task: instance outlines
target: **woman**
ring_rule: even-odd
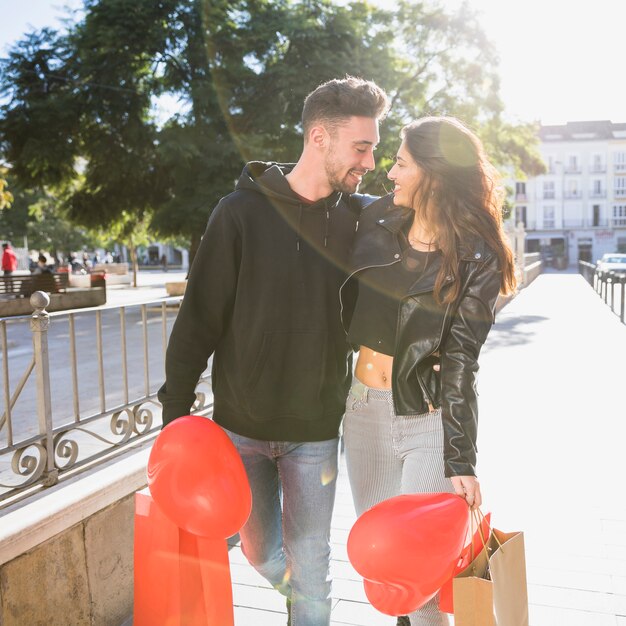
[[[370,204],[362,213],[353,252],[353,272],[341,289],[342,312],[350,343],[360,346],[353,387],[348,397],[344,425],[345,448],[349,477],[358,515],[382,500],[404,493],[453,492],[465,498],[470,508],[481,505],[480,487],[476,475],[477,397],[475,387],[478,355],[493,322],[495,303],[499,293],[510,293],[515,287],[513,259],[501,226],[502,189],[478,139],[455,118],[431,117],[416,121],[402,130],[402,143],[388,177],[394,184],[393,194]],[[435,598],[409,617],[411,626],[428,626],[448,623]],[[408,624],[402,616],[397,623]]]

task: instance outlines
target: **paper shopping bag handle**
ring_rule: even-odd
[[[483,534],[483,529],[482,527],[485,517],[479,507],[471,511],[470,519],[471,527],[471,541],[470,546],[471,562],[473,562],[475,558],[473,541],[474,533],[474,523],[476,522],[477,526],[477,530],[480,537],[487,560],[491,558],[487,546],[487,541],[489,537],[485,538]],[[490,535],[493,535],[500,549],[502,549],[502,545],[494,531],[494,530],[490,522],[488,522],[489,526]]]

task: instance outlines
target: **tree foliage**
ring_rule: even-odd
[[[8,184],[6,178],[7,173],[7,169],[3,167],[0,167],[0,211],[10,206],[13,200],[13,196],[8,188]]]
[[[33,249],[50,251],[53,255],[67,253],[85,248],[91,249],[99,243],[97,235],[83,227],[78,227],[72,224],[65,213],[59,208],[57,199],[41,190],[20,188],[10,173],[7,178],[9,185],[15,192],[15,198],[11,205],[0,211],[0,231],[2,238],[10,240],[19,244],[26,238],[29,248]]]
[[[231,189],[246,159],[295,161],[301,148],[300,117],[304,96],[323,81],[350,74],[373,79],[389,92],[394,106],[383,127],[378,170],[368,183],[369,191],[381,192],[390,155],[396,150],[400,128],[408,121],[427,114],[457,115],[479,132],[497,163],[532,172],[542,167],[533,147],[533,127],[508,125],[502,118],[496,55],[467,4],[452,14],[435,4],[400,1],[394,11],[386,11],[362,2],[339,4],[325,0],[86,0],[84,18],[62,34],[47,29],[29,34],[15,45],[1,71],[0,88],[8,103],[0,108],[0,149],[22,188],[40,187],[57,196],[62,211],[75,223],[130,234],[149,222],[151,230],[161,236],[187,236],[195,249],[213,205]],[[178,103],[178,109],[163,116],[154,105],[165,97]]]

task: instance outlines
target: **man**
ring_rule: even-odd
[[[10,242],[2,243],[3,252],[2,259],[2,268],[4,276],[11,276],[16,269],[17,271],[17,259],[15,253],[11,247]]]
[[[48,263],[47,257],[43,254],[38,254],[38,260],[37,265],[34,270],[32,274],[52,274],[53,272]]]
[[[389,104],[385,93],[373,83],[352,77],[323,84],[306,97],[303,112],[304,148],[296,165],[252,162],[246,166],[234,192],[222,199],[212,214],[189,276],[185,297],[171,335],[166,357],[166,382],[159,392],[165,423],[188,413],[195,398],[194,389],[213,352],[214,420],[226,430],[239,451],[247,471],[253,495],[252,514],[241,532],[242,548],[250,563],[285,596],[297,626],[327,626],[330,620],[329,535],[337,472],[338,434],[351,375],[348,365],[349,347],[340,321],[338,291],[345,278],[350,246],[357,224],[360,203],[349,196],[357,191],[364,175],[374,167],[373,151],[379,141],[378,120],[385,116]]]

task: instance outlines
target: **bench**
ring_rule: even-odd
[[[58,293],[65,292],[69,285],[69,279],[67,274],[40,273],[42,274],[22,275],[0,276],[0,294],[16,297],[29,297],[36,291],[43,291],[49,293]]]
[[[93,266],[91,272],[103,272],[110,275],[127,275],[129,272],[129,263],[98,263]]]

